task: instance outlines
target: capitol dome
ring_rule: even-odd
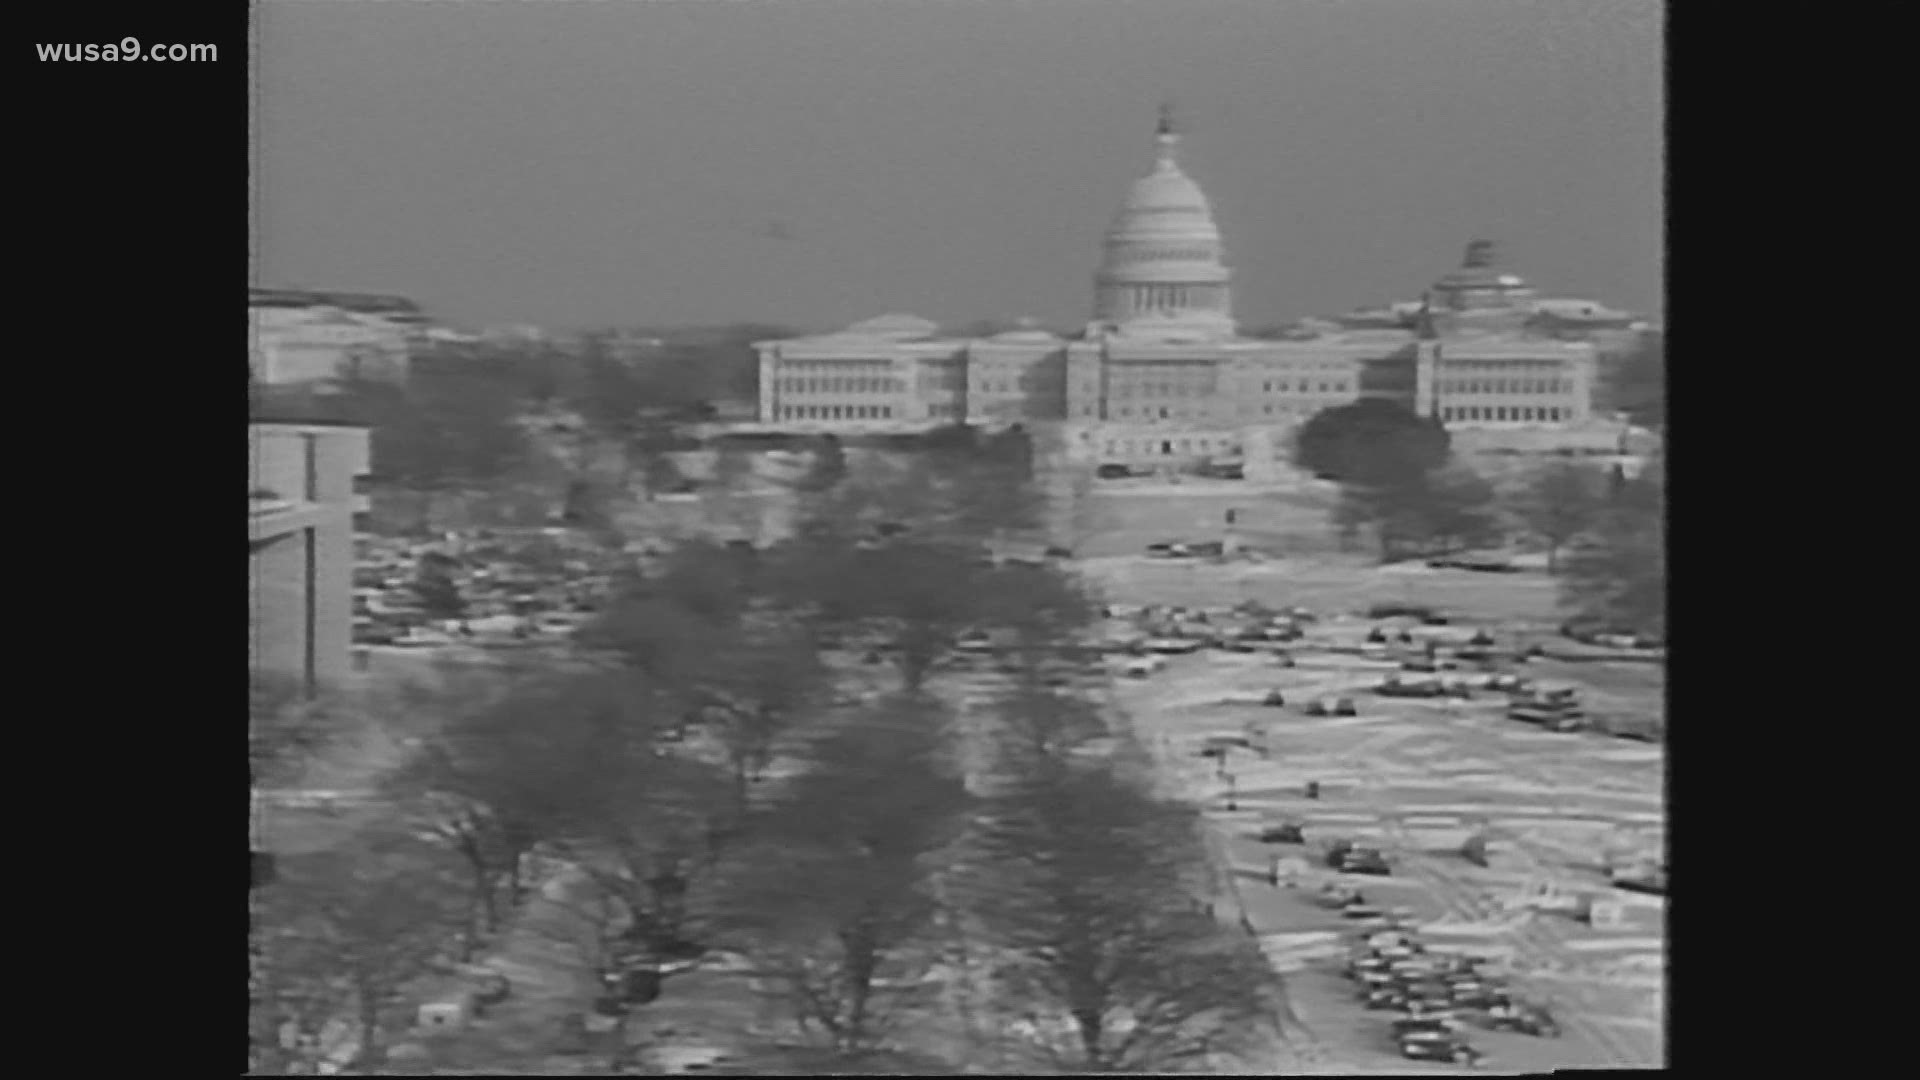
[[[1474,240],[1469,244],[1461,266],[1438,279],[1430,289],[1436,306],[1444,310],[1465,311],[1507,310],[1528,307],[1537,294],[1523,278],[1500,269],[1496,245],[1491,240]]]
[[[1179,138],[1164,111],[1157,135],[1159,154],[1154,171],[1134,182],[1105,236],[1102,262],[1096,280],[1096,319],[1129,332],[1232,333],[1230,272],[1223,262],[1223,248],[1210,203],[1198,185],[1181,170],[1177,158]]]

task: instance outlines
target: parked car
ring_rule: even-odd
[[[1264,827],[1259,835],[1260,842],[1270,844],[1304,844],[1305,839],[1302,827],[1298,822],[1284,822]]]
[[[1405,1012],[1409,1002],[1407,994],[1401,988],[1389,986],[1378,988],[1366,988],[1362,990],[1360,996],[1365,1008],[1369,1010]]]
[[[1351,698],[1319,698],[1309,702],[1305,709],[1306,715],[1316,717],[1351,717],[1357,715],[1357,710]]]
[[[1506,558],[1492,555],[1479,556],[1473,555],[1462,555],[1429,560],[1427,565],[1434,568],[1459,569],[1478,572],[1507,573],[1519,572],[1522,568]]]
[[[1659,635],[1625,626],[1592,620],[1574,619],[1562,624],[1559,630],[1562,636],[1584,643],[1616,648],[1652,649],[1661,647],[1665,642]]]
[[[1485,1015],[1484,1025],[1495,1030],[1511,1031],[1542,1038],[1559,1038],[1562,1031],[1553,1017],[1544,1009],[1535,1005],[1509,1005],[1488,1010]]]
[[[1386,602],[1373,605],[1365,612],[1367,619],[1382,619],[1406,617],[1424,620],[1436,614],[1433,608],[1423,605],[1394,602]]]
[[[1400,1017],[1391,1022],[1391,1029],[1397,1041],[1414,1032],[1446,1034],[1458,1029],[1459,1023],[1449,1018],[1430,1015]]]
[[[1465,1042],[1448,1033],[1420,1032],[1415,1031],[1400,1037],[1398,1041],[1402,1055],[1411,1060],[1448,1062],[1470,1066],[1476,1064],[1485,1056]]]
[[[450,646],[456,643],[456,639],[445,632],[422,626],[409,627],[406,633],[395,638],[391,644],[406,647],[441,647]]]
[[[1359,890],[1348,884],[1337,882],[1331,882],[1321,888],[1316,900],[1323,906],[1336,908],[1364,902],[1363,894]]]
[[[1611,876],[1612,884],[1617,888],[1645,894],[1664,895],[1667,891],[1667,870],[1662,864],[1643,864],[1639,866],[1618,869]]]
[[[1162,637],[1149,640],[1143,644],[1149,652],[1172,655],[1190,654],[1199,651],[1203,646],[1203,642],[1195,638],[1171,637]]]
[[[1584,713],[1579,704],[1577,692],[1572,687],[1516,693],[1512,698],[1507,711],[1508,718],[1538,725],[1554,731],[1576,731],[1585,727]]]
[[[1384,855],[1376,849],[1363,847],[1353,847],[1343,853],[1339,860],[1334,864],[1335,868],[1346,873],[1386,876],[1391,876],[1391,869]]]
[[[1387,697],[1425,699],[1446,696],[1447,690],[1437,679],[1403,680],[1397,675],[1390,675],[1381,683],[1374,687],[1374,694]]]

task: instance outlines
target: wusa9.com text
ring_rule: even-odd
[[[211,61],[217,60],[217,48],[211,44],[193,44],[153,45],[143,50],[137,38],[128,37],[117,43],[98,44],[40,44],[36,46],[41,61]]]

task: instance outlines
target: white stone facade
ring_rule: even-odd
[[[889,315],[822,336],[759,343],[759,425],[795,431],[888,432],[963,422],[987,426],[1063,424],[1076,433],[1068,442],[1100,463],[1177,465],[1244,453],[1248,429],[1268,429],[1261,445],[1284,445],[1292,428],[1321,410],[1367,397],[1385,397],[1451,425],[1579,425],[1590,418],[1597,335],[1629,329],[1631,317],[1588,302],[1539,300],[1523,280],[1492,268],[1492,245],[1476,241],[1462,267],[1438,280],[1423,300],[1306,324],[1281,339],[1241,337],[1232,319],[1231,276],[1209,202],[1176,161],[1177,137],[1163,119],[1156,169],[1133,185],[1107,234],[1095,283],[1095,321],[1069,337],[1030,327],[982,339],[947,338],[927,319]]]

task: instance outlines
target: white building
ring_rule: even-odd
[[[251,289],[249,306],[251,358],[257,381],[267,386],[312,383],[342,377],[403,378],[413,352],[428,342],[429,323],[412,302],[400,297],[363,294]]]
[[[1632,317],[1586,301],[1542,300],[1519,278],[1494,268],[1492,244],[1475,242],[1462,268],[1439,279],[1424,299],[1328,320],[1306,320],[1279,337],[1242,337],[1233,318],[1232,276],[1210,202],[1178,162],[1179,137],[1163,114],[1154,169],[1131,185],[1107,233],[1094,281],[1093,320],[1081,331],[1061,336],[1031,325],[984,339],[949,337],[927,319],[889,315],[825,335],[760,343],[759,427],[791,431],[886,432],[959,422],[1051,428],[1075,459],[1136,467],[1187,465],[1204,458],[1264,468],[1267,454],[1285,455],[1291,427],[1323,409],[1365,397],[1387,397],[1452,425],[1541,428],[1583,424],[1590,416],[1598,335],[1630,327]]]

